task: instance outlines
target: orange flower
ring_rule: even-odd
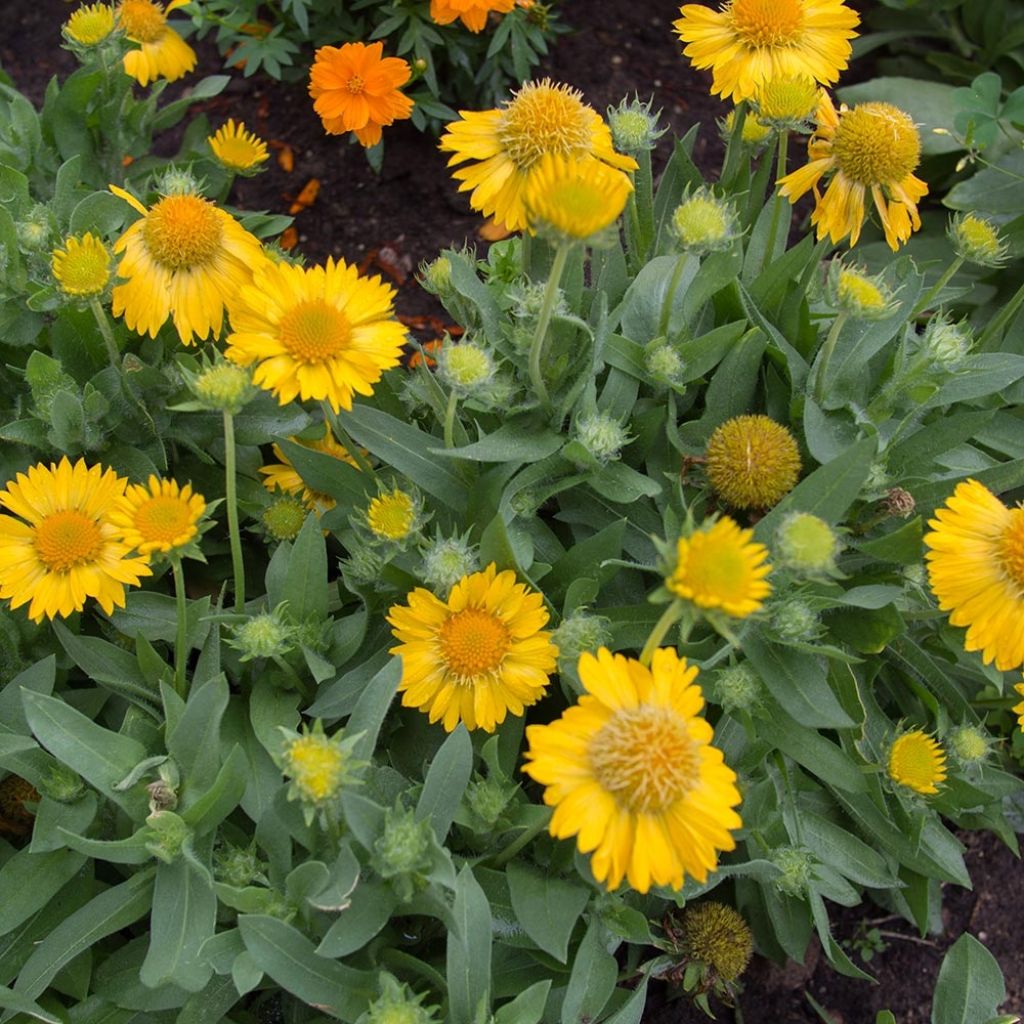
[[[431,0],[430,16],[438,24],[447,25],[459,18],[465,27],[477,34],[485,27],[488,15],[492,11],[500,13],[508,13],[515,5],[515,0]]]
[[[321,118],[327,134],[341,134],[352,130],[363,147],[370,147],[381,141],[381,127],[410,117],[413,101],[398,90],[411,76],[410,66],[404,59],[394,57],[384,58],[382,41],[371,44],[347,43],[339,47],[324,46],[316,51],[316,60],[311,70],[309,92],[314,101],[314,108]]]

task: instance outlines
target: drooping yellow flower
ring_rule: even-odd
[[[994,662],[998,670],[1011,670],[1024,664],[1024,507],[1008,508],[980,482],[970,479],[957,485],[954,493],[929,522],[930,530],[924,538],[930,585],[941,610],[948,612],[951,625],[968,627],[964,643],[966,651],[980,651],[985,664]]]
[[[458,19],[473,33],[479,33],[486,25],[489,13],[493,11],[502,14],[510,12],[515,6],[516,0],[431,0],[430,11],[430,18],[438,24],[447,25]]]
[[[305,269],[298,266],[265,262],[255,273],[252,284],[244,286],[231,310],[231,330],[226,357],[240,366],[254,365],[253,382],[275,394],[282,406],[296,398],[328,401],[335,411],[351,409],[354,394],[370,395],[385,369],[398,365],[407,331],[394,316],[392,304],[395,290],[379,277],[361,277],[356,267],[329,258],[326,265]]]
[[[416,524],[417,510],[415,499],[407,492],[399,488],[395,488],[372,499],[366,511],[366,523],[373,534],[382,539],[394,541],[403,541],[409,536]]]
[[[127,282],[114,286],[112,309],[115,316],[123,316],[128,328],[154,337],[170,316],[183,344],[192,344],[194,338],[218,338],[222,330],[225,306],[242,285],[251,281],[253,268],[264,259],[261,242],[215,205],[197,194],[166,195],[155,203],[149,210],[128,192],[112,184],[109,189],[143,215],[123,233],[113,250],[123,254],[116,273]]]
[[[765,578],[771,570],[766,546],[752,540],[753,530],[743,529],[731,518],[723,516],[711,525],[678,540],[676,566],[664,583],[669,591],[701,608],[720,609],[730,616],[745,617],[759,610],[772,589]]]
[[[162,77],[169,81],[175,81],[194,69],[197,57],[194,51],[166,21],[166,15],[191,0],[173,0],[165,6],[153,0],[122,0],[117,9],[118,20],[128,39],[139,44],[139,49],[132,49],[123,56],[124,71],[143,86]]]
[[[408,596],[406,605],[393,605],[387,618],[399,643],[390,653],[401,656],[403,706],[416,707],[428,714],[431,722],[441,721],[449,733],[462,721],[468,728],[493,732],[509,713],[519,715],[541,698],[556,667],[557,649],[544,627],[549,618],[541,594],[532,592],[509,571],[498,572],[493,562],[483,571],[464,577],[452,589],[446,602],[425,589],[416,587]]]
[[[246,128],[244,122],[236,122],[230,118],[214,135],[208,137],[207,141],[218,161],[228,169],[238,172],[251,172],[268,159],[269,153],[265,142]]]
[[[19,474],[0,493],[0,504],[14,515],[0,515],[0,597],[10,599],[12,609],[30,602],[28,614],[34,621],[68,615],[83,608],[88,597],[96,599],[107,614],[125,605],[125,587],[138,585],[141,577],[152,575],[145,558],[129,557],[130,548],[120,540],[109,515],[124,492],[128,481],[100,465],[88,466],[82,458],[73,465],[65,456],[58,465],[38,464]]]
[[[788,428],[762,414],[732,417],[714,430],[709,440],[706,455],[706,471],[712,487],[726,502],[736,508],[770,508],[779,502],[795,485],[799,477],[801,461],[796,439]]]
[[[732,831],[742,826],[735,808],[740,802],[735,773],[725,764],[721,751],[712,745],[713,729],[699,714],[704,703],[700,688],[694,682],[698,670],[670,648],[656,650],[649,669],[638,662],[600,647],[596,655],[585,653],[579,659],[578,673],[587,693],[552,724],[528,726],[525,772],[545,787],[544,803],[555,808],[548,829],[557,838],[576,836],[579,851],[592,854],[591,868],[595,877],[613,891],[624,878],[641,894],[655,884],[680,889],[687,875],[703,882],[716,866],[719,852],[735,849]]]
[[[887,766],[888,774],[893,781],[925,796],[938,793],[938,787],[946,778],[946,756],[938,742],[919,729],[903,734],[896,739],[891,748]]]
[[[589,238],[613,224],[621,213],[634,186],[627,174],[593,158],[578,159],[546,152],[529,174],[523,197],[529,228],[533,230],[545,226],[562,237],[580,240]]]
[[[276,464],[269,464],[260,468],[259,472],[265,476],[264,485],[268,491],[280,490],[289,494],[301,494],[302,501],[309,510],[322,514],[336,506],[336,500],[326,493],[313,490],[307,486],[279,445],[275,443],[272,447],[274,454],[280,461]],[[358,465],[347,449],[336,440],[329,425],[325,424],[324,438],[309,441],[294,436],[288,439],[310,449],[343,461],[357,469]]]
[[[681,40],[687,44],[683,51],[696,68],[713,70],[712,93],[737,102],[753,97],[759,85],[767,79],[805,74],[824,84],[834,83],[847,66],[859,16],[841,0],[728,0],[716,11],[703,4],[687,4],[680,8],[681,18],[673,24]]]
[[[188,545],[198,535],[198,524],[206,509],[204,497],[193,492],[190,483],[181,488],[176,481],[161,479],[151,474],[146,485],[130,484],[111,512],[110,519],[119,530],[122,541],[143,555],[175,551]]]
[[[809,163],[778,180],[780,194],[789,198],[792,204],[813,187],[817,202],[811,218],[820,240],[827,235],[835,244],[849,235],[851,248],[857,243],[866,216],[865,201],[869,193],[881,220],[887,243],[894,252],[921,224],[916,203],[928,192],[928,186],[913,174],[920,160],[920,135],[911,117],[889,103],[867,102],[848,109],[844,104],[837,113],[831,98],[824,92],[816,115],[817,127],[808,145]],[[818,182],[828,172],[833,175],[823,196],[818,194]]]
[[[102,294],[111,278],[111,255],[102,240],[87,231],[81,236],[72,236],[65,239],[62,247],[55,248],[51,255],[51,271],[63,293],[80,298],[89,298]]]
[[[1018,727],[1024,732],[1024,699],[1021,702],[1013,707],[1013,713],[1018,714]],[[1024,698],[1024,684],[1016,684],[1014,688],[1019,695]]]
[[[321,118],[327,134],[343,134],[351,130],[365,148],[381,142],[383,127],[411,116],[414,101],[399,91],[411,78],[411,66],[400,57],[383,57],[383,43],[351,42],[338,47],[324,46],[317,50],[310,75],[309,94],[314,100],[314,109]]]
[[[81,46],[95,46],[107,39],[114,30],[115,24],[114,9],[107,3],[94,3],[90,5],[84,4],[72,13],[63,27],[63,32],[67,38]]]
[[[608,126],[591,107],[583,103],[581,94],[567,85],[557,85],[546,79],[525,83],[503,107],[481,112],[460,111],[460,119],[448,125],[440,141],[441,150],[453,153],[448,162],[450,168],[470,160],[470,165],[456,169],[452,175],[460,182],[459,191],[470,191],[470,206],[515,232],[528,226],[523,194],[530,172],[547,152],[578,159],[593,157],[621,170],[633,171],[638,167],[634,159],[615,152]]]

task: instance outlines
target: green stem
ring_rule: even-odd
[[[285,674],[289,681],[304,698],[309,699],[312,695],[308,685],[298,674],[283,656],[275,654],[271,657],[274,662]]]
[[[171,561],[172,570],[175,587],[176,607],[176,622],[174,689],[179,696],[185,699],[187,692],[185,670],[187,655],[187,613],[184,575],[181,557],[173,557]]]
[[[450,392],[446,408],[444,424],[444,441],[446,449],[455,447],[454,438],[454,428],[456,416],[458,397],[456,390],[453,388]]]
[[[788,202],[776,188],[774,192],[772,215],[767,243],[765,250],[763,266],[767,267],[774,259],[774,251],[779,225],[783,203]],[[785,176],[786,168],[789,132],[783,129],[778,136],[777,164],[776,169],[776,183]]]
[[[939,278],[935,284],[915,306],[911,316],[916,316],[930,308],[932,303],[938,296],[961,267],[965,261],[963,256],[957,256]]]
[[[992,339],[999,335],[1017,314],[1024,300],[1024,283],[998,314],[991,319],[979,337],[975,347],[977,351],[986,351]]]
[[[337,439],[345,448],[352,457],[360,471],[365,473],[373,479],[376,475],[370,463],[357,444],[353,440],[342,423],[339,414],[335,414],[325,399],[321,404],[325,419],[334,432]]]
[[[556,250],[544,294],[541,308],[529,354],[529,375],[535,391],[546,409],[551,409],[551,402],[544,379],[543,370],[548,328],[557,298],[559,283],[572,245],[563,243]]]
[[[650,666],[654,652],[658,649],[667,633],[683,616],[684,607],[681,601],[673,600],[667,607],[649,635],[639,658],[641,665]]]
[[[824,397],[824,390],[828,367],[834,352],[839,335],[849,316],[847,312],[840,312],[836,317],[824,344],[822,348],[814,388],[814,400],[821,407]]]
[[[720,179],[721,185],[728,186],[736,173],[743,149],[742,134],[748,110],[745,100],[736,105],[733,127],[727,143]]]
[[[684,268],[688,260],[688,254],[684,252],[678,258],[663,301],[659,321],[658,336],[667,338],[668,330],[670,323],[675,294]]]
[[[495,868],[501,867],[507,863],[537,836],[547,828],[550,820],[550,814],[546,816],[527,828],[500,853],[494,859],[492,863]]]
[[[111,364],[115,369],[120,371],[121,363],[119,351],[107,314],[97,298],[93,297],[88,301],[106,347]]]
[[[225,445],[225,482],[227,513],[233,567],[236,611],[244,613],[245,599],[245,575],[239,527],[236,479],[236,457],[233,415],[225,410],[223,414]]]

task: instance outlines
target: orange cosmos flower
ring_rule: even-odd
[[[431,0],[430,16],[436,23],[444,25],[452,23],[458,18],[472,33],[479,33],[486,25],[488,14],[492,11],[505,14],[509,12],[515,7],[515,0]]]
[[[410,118],[413,101],[399,91],[399,87],[407,83],[411,75],[410,66],[404,59],[394,57],[384,58],[382,41],[371,44],[347,43],[340,47],[325,46],[317,50],[315,62],[311,70],[309,92],[314,101],[314,108],[321,118],[327,134],[342,134],[352,130],[362,146],[371,147],[381,141],[381,128],[401,119]]]

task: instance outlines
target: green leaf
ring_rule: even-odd
[[[60,1018],[46,1011],[33,1000],[0,984],[0,1009],[31,1017],[47,1024],[64,1024]]]
[[[166,741],[168,753],[174,758],[186,782],[184,806],[190,804],[198,793],[209,787],[217,773],[220,750],[220,726],[229,698],[228,685],[222,677],[191,691],[183,714],[172,729],[168,729]]]
[[[56,657],[51,654],[23,671],[10,680],[0,692],[0,722],[11,731],[28,735],[30,729],[23,709],[21,692],[23,688],[48,695],[52,693],[56,678]]]
[[[996,1016],[999,1008],[1006,998],[1005,984],[998,962],[982,943],[968,933],[964,933],[947,952],[941,965],[933,999],[931,1020],[933,1024],[978,1024]]]
[[[452,909],[455,926],[447,935],[446,973],[448,989],[448,1019],[451,1024],[473,1024],[482,1017],[486,1019],[490,1008],[492,931],[490,906],[468,863],[461,870],[456,881],[454,905]]]
[[[311,489],[330,495],[344,508],[364,501],[368,488],[372,488],[372,481],[367,479],[354,467],[342,460],[322,452],[316,451],[288,438],[278,437],[277,442],[304,482]]]
[[[225,1016],[240,998],[232,977],[214,977],[204,989],[189,998],[175,1019],[174,1024],[218,1024],[231,1019]]]
[[[589,901],[590,891],[578,882],[555,877],[539,871],[522,861],[514,860],[508,865],[507,874],[512,906],[518,920],[527,934],[539,947],[562,963],[567,963],[569,941],[577,920]]]
[[[504,1005],[495,1012],[492,1024],[540,1024],[552,982],[550,978],[531,985],[512,1000]]]
[[[192,801],[181,813],[183,820],[201,837],[216,828],[238,805],[245,792],[249,777],[248,763],[243,748],[239,745],[234,745],[210,788]]]
[[[149,683],[139,667],[134,654],[96,637],[74,636],[62,622],[54,621],[53,628],[61,644],[72,659],[89,678],[148,708],[159,701],[159,694]]]
[[[940,386],[920,408],[930,409],[976,399],[999,393],[1024,376],[1024,356],[998,352],[972,355],[965,358],[956,375]]]
[[[829,820],[803,809],[799,813],[799,820],[803,842],[822,862],[831,866],[853,881],[869,887],[882,889],[898,886],[899,882],[882,856],[847,830]]]
[[[618,973],[618,966],[615,957],[606,949],[604,928],[595,918],[590,924],[576,954],[561,1011],[561,1024],[579,1024],[599,1018],[614,989]]]
[[[625,1001],[622,1006],[605,1020],[605,1024],[638,1024],[642,1021],[646,1000],[648,986],[650,978],[645,974],[642,980]]]
[[[351,895],[350,904],[343,910],[324,936],[316,950],[319,955],[330,958],[337,958],[347,956],[359,950],[375,937],[387,923],[398,905],[398,900],[391,888],[384,882],[376,879],[366,879],[360,881]]]
[[[369,759],[374,752],[381,727],[396,693],[402,674],[400,657],[391,657],[369,682],[358,700],[346,726],[346,733],[350,736],[361,736],[353,749],[353,755],[360,759]]]
[[[328,611],[327,560],[326,544],[318,516],[309,514],[293,544],[291,556],[288,562],[283,592],[283,596],[288,606],[288,614],[300,622],[308,618],[320,620],[326,619]]]
[[[816,730],[801,727],[786,716],[772,714],[760,717],[757,724],[758,736],[791,758],[803,767],[829,785],[850,793],[865,793],[867,788],[866,780],[857,763],[839,747]]]
[[[0,935],[6,935],[37,913],[78,873],[85,861],[83,856],[69,850],[59,850],[43,853],[33,853],[25,849],[18,851],[0,867],[0,892],[5,893],[0,905]]]
[[[448,736],[431,761],[416,808],[417,819],[430,821],[439,842],[443,844],[454,820],[472,773],[473,761],[473,746],[466,727],[462,723]]]
[[[460,458],[480,462],[508,462],[531,463],[551,456],[561,448],[565,441],[564,436],[551,430],[539,429],[529,419],[504,424],[492,433],[471,444],[455,448],[436,447],[429,450],[436,455]]]
[[[669,321],[677,330],[682,326],[687,290],[698,273],[700,262],[696,257],[684,253],[679,255],[659,256],[647,263],[633,281],[624,297],[620,321],[622,334],[632,340],[645,342],[664,333],[660,328],[663,306],[672,288],[671,305]]]

